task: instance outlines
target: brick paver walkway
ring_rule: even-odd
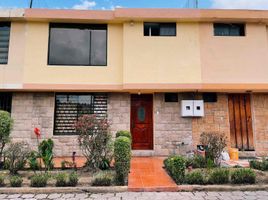
[[[178,199],[187,200],[268,200],[268,191],[246,192],[242,192],[239,191],[235,192],[193,192],[195,193],[187,192],[149,192],[145,193],[139,192],[115,193],[97,194],[80,193],[60,194],[57,193],[53,194],[14,194],[10,195],[4,194],[0,194],[0,200],[4,199],[29,200],[41,199],[60,200],[68,199],[71,200],[88,200],[86,199],[93,200],[180,200]]]
[[[177,186],[175,183],[166,172],[163,168],[163,158],[155,157],[132,157],[131,161],[131,165],[130,172],[128,179],[128,190],[131,191],[165,191],[177,191]]]

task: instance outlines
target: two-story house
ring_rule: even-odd
[[[43,138],[54,138],[56,156],[71,156],[73,151],[81,154],[76,139],[76,131],[73,124],[81,114],[95,114],[99,116],[107,116],[111,124],[111,131],[130,130],[132,134],[134,153],[148,155],[168,155],[174,153],[183,153],[195,149],[199,142],[199,137],[202,132],[224,133],[228,138],[229,147],[235,147],[259,156],[268,155],[268,11],[230,10],[153,9],[117,9],[113,11],[92,11],[33,9],[0,10],[0,108],[11,112],[15,122],[12,136],[14,140],[23,140],[36,146],[33,128],[40,127]],[[195,116],[195,109],[200,113]],[[199,103],[196,108],[195,102]]]

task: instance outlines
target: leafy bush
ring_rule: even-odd
[[[197,184],[201,185],[206,183],[204,182],[206,182],[204,177],[201,171],[193,171],[193,172],[186,174],[185,179],[187,184]]]
[[[119,185],[124,185],[126,181],[130,169],[131,151],[131,142],[129,138],[123,136],[119,136],[121,137],[116,138],[114,145],[114,152],[115,162],[116,180],[116,184]]]
[[[28,158],[28,161],[30,169],[34,171],[39,170],[41,167],[39,162],[38,161],[38,152],[34,151],[31,151]]]
[[[191,158],[187,158],[186,161],[186,167],[192,166],[194,168],[205,168],[207,163],[206,158],[200,155],[193,155],[195,156]]]
[[[130,139],[131,141],[132,139],[132,137],[130,132],[125,130],[119,130],[121,131],[117,131],[116,135],[116,139],[117,138],[121,136],[124,136]]]
[[[15,143],[11,143],[5,151],[5,158],[6,156],[5,164],[5,168],[9,170],[11,174],[16,174],[19,170],[23,169],[27,161],[30,151],[30,150],[27,143],[23,142],[17,142]]]
[[[73,172],[69,174],[69,178],[68,185],[69,186],[75,187],[78,183],[79,179],[78,174],[75,172]]]
[[[47,174],[36,174],[32,176],[30,180],[31,180],[30,185],[32,187],[45,187],[47,186],[48,176]]]
[[[0,187],[3,187],[5,184],[5,176],[1,175],[0,176]]]
[[[109,160],[105,158],[100,162],[99,169],[104,170],[108,170],[110,167],[110,160]]]
[[[258,170],[267,171],[268,169],[268,160],[263,159],[262,161],[252,160],[250,162],[250,168],[256,169]]]
[[[213,160],[216,165],[219,165],[219,159],[221,155],[222,152],[227,145],[227,139],[225,135],[224,134],[214,133],[202,133],[200,137],[200,143],[204,146],[206,147],[206,157],[209,159]]]
[[[78,138],[78,142],[83,154],[86,158],[87,159],[86,166],[91,169],[93,170],[97,170],[100,165],[100,164],[104,158],[108,159],[112,159],[111,139],[111,135],[109,132],[109,125],[107,119],[99,119],[94,115],[82,115],[78,120],[75,125],[78,134],[79,134]]]
[[[209,177],[209,178],[208,182],[212,184],[225,184],[229,183],[229,174],[230,174],[228,169],[225,169],[219,168],[217,169],[216,169],[210,172]]]
[[[107,171],[102,171],[100,172],[95,175],[94,175],[92,183],[92,186],[110,186],[112,184],[114,177],[114,176],[111,172]]]
[[[186,165],[186,161],[185,161],[184,157],[178,156],[169,156],[164,162],[165,167],[168,172],[170,175],[174,180],[177,184],[180,184],[184,182],[185,174]]]
[[[12,129],[13,125],[13,121],[9,113],[5,111],[0,110],[0,162],[2,161],[3,151],[7,143],[9,142],[10,138],[10,133]]]
[[[65,173],[59,173],[55,176],[56,182],[56,186],[59,187],[63,187],[68,186],[68,182],[67,178],[68,180],[68,175]]]
[[[232,183],[237,184],[252,184],[256,182],[256,176],[255,172],[251,169],[238,169],[234,171],[231,174],[231,179]]]
[[[74,163],[69,161],[63,160],[61,163],[61,169],[64,170],[68,168],[70,168],[74,167]]]
[[[10,179],[10,183],[11,187],[21,187],[23,182],[23,181],[22,177],[18,176],[11,176]]]
[[[42,159],[45,166],[45,170],[47,171],[53,168],[54,164],[53,163],[53,152],[54,142],[50,139],[46,140],[44,140],[39,144],[38,148],[41,159]]]

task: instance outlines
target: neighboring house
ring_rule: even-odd
[[[202,132],[224,133],[228,138],[229,146],[249,151],[249,155],[268,156],[268,11],[228,10],[146,9],[117,9],[113,11],[80,11],[74,10],[17,9],[0,11],[0,108],[10,111],[15,121],[12,137],[16,140],[24,140],[35,146],[36,142],[33,127],[39,127],[43,138],[54,138],[56,156],[71,156],[74,151],[81,154],[76,141],[76,133],[73,124],[81,114],[95,114],[101,117],[107,116],[111,123],[111,131],[130,130],[133,137],[133,147],[135,155],[168,155],[174,153],[185,153],[195,149],[199,142],[199,137]],[[191,115],[185,118],[181,114]]]

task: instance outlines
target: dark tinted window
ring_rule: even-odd
[[[178,94],[176,93],[165,93],[165,102],[178,102]]]
[[[145,22],[144,25],[144,36],[176,36],[176,23],[153,23]]]
[[[0,22],[0,64],[7,64],[8,62],[8,54],[9,48],[10,32],[10,23],[8,22]]]
[[[49,58],[48,63],[52,65],[92,65],[101,66],[107,64],[107,25],[98,25],[76,24],[50,24],[50,29]]]
[[[6,92],[1,92],[0,95],[0,110],[2,110],[6,111],[11,112],[12,97],[12,93]]]
[[[74,125],[79,117],[85,114],[95,114],[97,117],[102,118],[106,117],[107,111],[107,95],[99,93],[97,94],[56,94],[55,107],[55,112],[54,135],[73,135],[77,134]]]
[[[230,24],[218,23],[214,23],[214,35],[217,36],[245,36],[245,25],[243,24]]]
[[[203,93],[203,98],[204,102],[217,102],[217,93]]]

